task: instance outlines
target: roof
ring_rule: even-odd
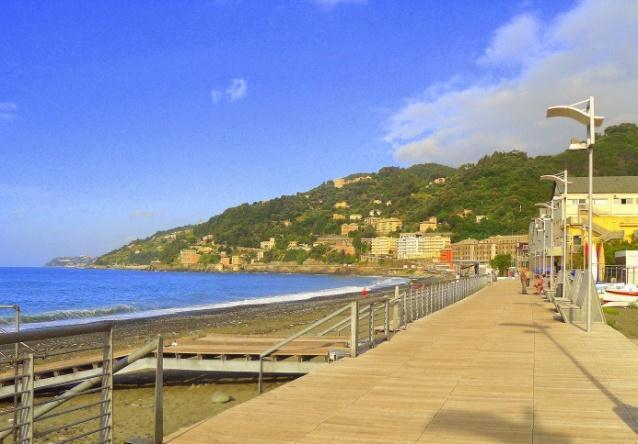
[[[638,176],[602,176],[593,178],[593,193],[638,193]],[[568,194],[581,194],[588,193],[588,177],[568,177]],[[553,195],[562,194],[564,185],[555,183]]]

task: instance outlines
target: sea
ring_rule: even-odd
[[[14,268],[0,267],[0,305],[20,305],[22,328],[46,327],[104,320],[117,320],[155,316],[245,305],[304,300],[319,297],[371,290],[403,283],[405,279],[399,278],[297,274],[243,273],[156,272],[123,270],[48,268]],[[13,328],[13,312],[9,309],[0,309],[0,329],[9,331]]]

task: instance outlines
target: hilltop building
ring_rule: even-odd
[[[349,208],[349,206],[347,202],[345,201],[335,202],[334,207],[336,209],[345,209]]]
[[[433,180],[434,184],[441,185],[445,184],[446,180],[446,177],[440,177]]]
[[[373,238],[372,237],[370,254],[373,256],[394,256],[397,250],[397,244],[398,240],[396,238],[384,237],[377,237]]]
[[[335,188],[343,188],[344,186],[366,180],[371,180],[372,178],[371,176],[367,175],[365,176],[361,176],[355,177],[351,179],[341,178],[335,179],[333,180],[333,184]]]
[[[401,233],[397,245],[397,257],[400,259],[438,259],[442,250],[450,247],[451,239],[448,234],[439,234],[418,232],[416,233]]]
[[[432,216],[427,219],[427,220],[420,222],[419,227],[419,231],[422,232],[430,231],[434,231],[437,229],[438,223],[437,217]]]

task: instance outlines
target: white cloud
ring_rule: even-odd
[[[17,109],[17,104],[12,102],[0,102],[0,120],[10,120],[14,118],[15,117],[15,113]]]
[[[479,63],[487,65],[514,65],[526,61],[537,53],[540,49],[539,45],[541,41],[539,37],[540,25],[536,18],[529,14],[524,14],[515,17],[508,23],[498,29],[494,34],[493,39],[490,45],[485,51],[483,56],[479,59]]]
[[[327,10],[331,9],[338,5],[342,4],[353,3],[364,3],[368,0],[313,0],[313,2],[321,8]]]
[[[396,159],[408,163],[430,161],[457,164],[473,161],[495,150],[522,149],[534,155],[562,151],[572,136],[584,137],[585,127],[565,119],[545,119],[545,110],[548,106],[573,103],[592,95],[596,96],[597,113],[606,116],[606,125],[629,121],[638,122],[638,58],[635,53],[638,42],[638,2],[627,0],[608,2],[587,0],[548,23],[541,23],[529,15],[516,17],[495,32],[493,40],[478,63],[481,74],[476,81],[463,85],[458,78],[441,86],[429,87],[425,94],[411,99],[388,119],[384,139],[394,147]],[[497,78],[499,72],[511,71],[514,65],[515,74]]]
[[[222,97],[222,93],[220,90],[216,89],[212,89],[210,92],[212,102],[215,104],[219,103],[221,101]]]
[[[242,99],[246,96],[247,92],[247,83],[245,79],[241,78],[237,78],[232,80],[230,86],[225,90],[231,102],[237,101]]]

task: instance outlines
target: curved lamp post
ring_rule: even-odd
[[[567,106],[555,106],[547,108],[546,115],[547,118],[558,117],[566,117],[577,121],[582,124],[587,126],[587,140],[579,142],[573,140],[569,147],[570,150],[578,150],[587,149],[589,156],[589,184],[588,207],[588,239],[587,270],[590,276],[587,280],[587,332],[591,331],[592,316],[591,309],[591,295],[592,287],[591,282],[593,277],[592,262],[592,249],[593,235],[592,231],[593,221],[592,219],[593,215],[593,149],[595,142],[595,128],[602,125],[604,117],[595,115],[594,102],[594,97],[590,95],[589,99]]]

